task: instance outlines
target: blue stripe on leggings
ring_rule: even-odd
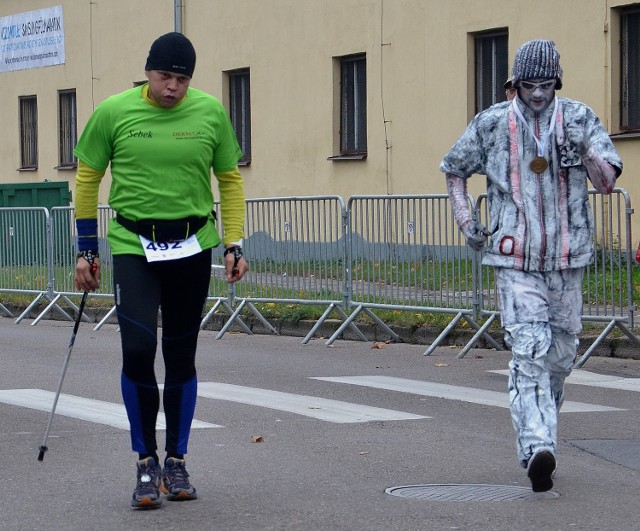
[[[121,373],[121,386],[123,399],[130,425],[130,429],[132,449],[135,453],[143,454],[147,452],[144,441],[142,424],[141,411],[136,383],[131,380],[123,373]]]
[[[190,430],[195,411],[197,395],[197,377],[193,377],[190,381],[185,382],[182,386],[180,409],[180,417],[177,440],[177,452],[180,454],[187,454],[187,448],[190,434]]]

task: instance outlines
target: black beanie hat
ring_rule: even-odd
[[[192,77],[195,66],[196,58],[195,50],[189,39],[180,33],[176,32],[172,32],[164,35],[155,40],[151,46],[145,67],[145,70],[158,70],[180,74],[190,77]]]

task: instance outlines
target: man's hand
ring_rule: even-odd
[[[248,265],[243,255],[241,246],[230,246],[225,250],[224,257],[224,262],[226,274],[226,281],[229,283],[233,283],[243,278],[248,270]]]
[[[74,284],[79,291],[88,291],[92,292],[99,288],[99,284],[101,277],[100,266],[101,268],[100,259],[98,256],[93,257],[93,263],[91,263],[84,257],[80,256],[77,260],[76,269],[74,279]]]
[[[582,127],[575,125],[568,125],[566,129],[566,135],[567,139],[571,145],[575,146],[577,154],[581,156],[586,154],[590,147],[589,139],[585,135],[585,131]]]
[[[468,220],[464,225],[460,227],[466,239],[468,245],[475,251],[480,251],[483,247],[490,233],[483,225],[473,220]]]

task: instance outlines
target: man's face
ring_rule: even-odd
[[[542,112],[548,107],[555,97],[555,91],[556,79],[538,78],[519,82],[519,97],[534,113],[538,114]]]
[[[185,95],[191,81],[190,77],[175,73],[156,70],[144,71],[149,81],[149,97],[163,107],[168,108],[174,107]]]

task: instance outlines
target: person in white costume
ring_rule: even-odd
[[[533,490],[538,492],[552,489],[556,464],[557,416],[564,398],[564,383],[575,361],[581,324],[583,272],[593,257],[593,217],[588,197],[589,180],[598,192],[610,195],[622,170],[622,162],[600,120],[588,106],[580,102],[555,96],[562,85],[562,70],[554,41],[537,39],[525,43],[517,50],[510,80],[518,92],[514,100],[499,103],[476,115],[440,164],[440,170],[446,174],[447,190],[457,222],[471,248],[483,251],[482,264],[494,266],[505,341],[512,351],[509,384],[510,409],[516,436],[518,458],[527,471]],[[488,228],[472,218],[467,199],[467,179],[474,174],[486,174],[489,217]]]

